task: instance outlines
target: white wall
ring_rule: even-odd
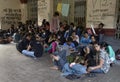
[[[116,0],[87,0],[87,12],[86,23],[87,25],[85,26],[90,27],[91,23],[92,24],[96,26],[101,22],[105,24],[105,28],[108,29],[108,28],[111,29],[116,28],[114,26],[115,20],[115,16],[116,4]]]
[[[5,29],[9,28],[11,24],[16,24],[17,21],[21,21],[21,14],[22,10],[21,12],[21,8],[20,4],[21,6],[20,0],[0,0],[0,28]]]

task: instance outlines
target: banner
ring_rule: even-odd
[[[58,3],[57,8],[57,10],[60,14],[62,10],[62,3]]]
[[[71,5],[67,4],[62,4],[62,15],[64,16],[68,16],[69,10],[69,6]]]

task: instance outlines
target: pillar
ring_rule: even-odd
[[[27,18],[27,0],[20,0],[21,4],[20,6],[21,6],[22,15],[21,16],[21,20],[24,24],[26,22]]]
[[[52,3],[53,5],[53,0],[38,0],[38,25],[41,25],[42,24],[42,20],[45,19],[48,21],[50,21],[52,13],[53,13],[53,9],[52,5],[53,7]]]

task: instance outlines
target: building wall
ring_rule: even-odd
[[[116,2],[117,0],[112,1],[114,0],[87,0],[87,10],[86,23],[86,27],[89,28],[92,26],[90,25],[94,25],[94,28],[96,28],[98,24],[102,22],[105,26],[104,25],[105,33],[105,34],[112,35],[114,35],[116,27],[115,23],[116,25]]]
[[[75,22],[75,15],[78,16],[75,13],[77,10],[75,10],[75,1],[87,1],[85,10],[86,14],[85,15],[86,23],[86,27],[89,28],[92,23],[95,27],[101,22],[103,22],[105,25],[104,30],[105,28],[106,34],[110,35],[114,35],[116,27],[116,9],[116,4],[118,0],[38,0],[37,9],[37,14],[38,24],[41,25],[43,19],[47,19],[49,22],[53,15],[53,14],[57,9],[57,7],[58,3],[69,4],[70,6],[69,12],[68,16],[60,16],[61,21],[66,20],[69,22],[67,23],[74,22]],[[28,19],[28,15],[27,14],[31,12],[27,12],[27,4],[21,4],[20,0],[0,0],[0,4],[3,4],[1,5],[0,6],[0,29],[5,29],[9,28],[11,24],[18,24],[16,23],[20,21],[24,22]],[[78,9],[79,12],[79,7]],[[31,0],[33,1],[35,0]],[[87,7],[87,11],[86,9]],[[77,14],[79,14],[78,12]]]
[[[21,15],[22,14],[21,11],[22,13],[21,8],[20,4],[21,6],[20,0],[0,0],[0,5],[1,3],[0,8],[0,29],[8,29],[9,28],[11,24],[15,24],[20,21],[21,21]]]

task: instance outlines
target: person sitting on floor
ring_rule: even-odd
[[[105,47],[105,49],[109,55],[110,60],[111,64],[109,65],[113,66],[112,65],[115,61],[116,60],[115,55],[115,53],[112,47],[113,46],[111,46],[105,42],[100,43],[103,44],[100,46]]]
[[[69,64],[67,61],[66,56],[66,51],[64,50],[62,51],[60,51],[60,52],[56,54],[52,54],[51,57],[56,61],[54,61],[56,64],[59,70],[60,69],[62,71],[62,75],[65,76],[72,74],[80,76],[83,74],[86,74],[87,73],[86,68],[87,70],[87,67],[78,63],[72,62],[74,63]]]
[[[40,38],[39,35],[35,35],[35,38],[34,36],[32,41],[31,39],[31,41],[27,49],[28,50],[24,50],[23,49],[22,54],[28,56],[35,58],[38,58],[42,56],[43,54],[43,47],[40,42]]]
[[[86,31],[84,34],[85,35],[81,37],[80,43],[84,46],[85,46],[91,43],[91,41],[90,37]]]
[[[96,66],[92,66],[88,67],[88,72],[93,73],[107,73],[109,71],[110,67],[110,61],[108,53],[106,52],[104,47],[101,47],[100,49],[100,44],[96,43],[93,44],[93,45],[96,51],[96,55],[99,55],[96,57],[97,65]]]
[[[84,61],[83,64],[84,65],[88,67],[91,66],[95,66],[96,64],[96,60],[94,58],[95,54],[91,49],[90,47],[86,46],[86,48],[85,46],[81,52],[80,56],[82,56],[84,60],[82,61]]]
[[[26,33],[26,34],[21,41],[19,41],[16,45],[17,50],[18,50],[21,54],[22,50],[28,49],[27,48],[30,42],[31,38],[31,34],[30,33]]]
[[[91,40],[91,41],[89,45],[92,46],[95,42],[99,42],[95,39],[97,38],[93,35],[92,34],[90,38]]]
[[[75,45],[77,47],[79,43],[79,36],[75,34],[77,33],[74,31],[73,30],[71,37],[73,40],[73,42]]]
[[[68,37],[66,41],[63,45],[64,46],[69,46],[69,49],[72,50],[76,50],[75,45],[72,41],[74,40],[70,37]]]
[[[0,37],[0,44],[7,44],[13,41],[12,37],[10,36],[8,36],[5,38]]]
[[[48,41],[50,45],[44,45],[45,47],[45,52],[54,53],[56,51],[57,45],[57,35],[53,33],[53,35],[52,33]]]

